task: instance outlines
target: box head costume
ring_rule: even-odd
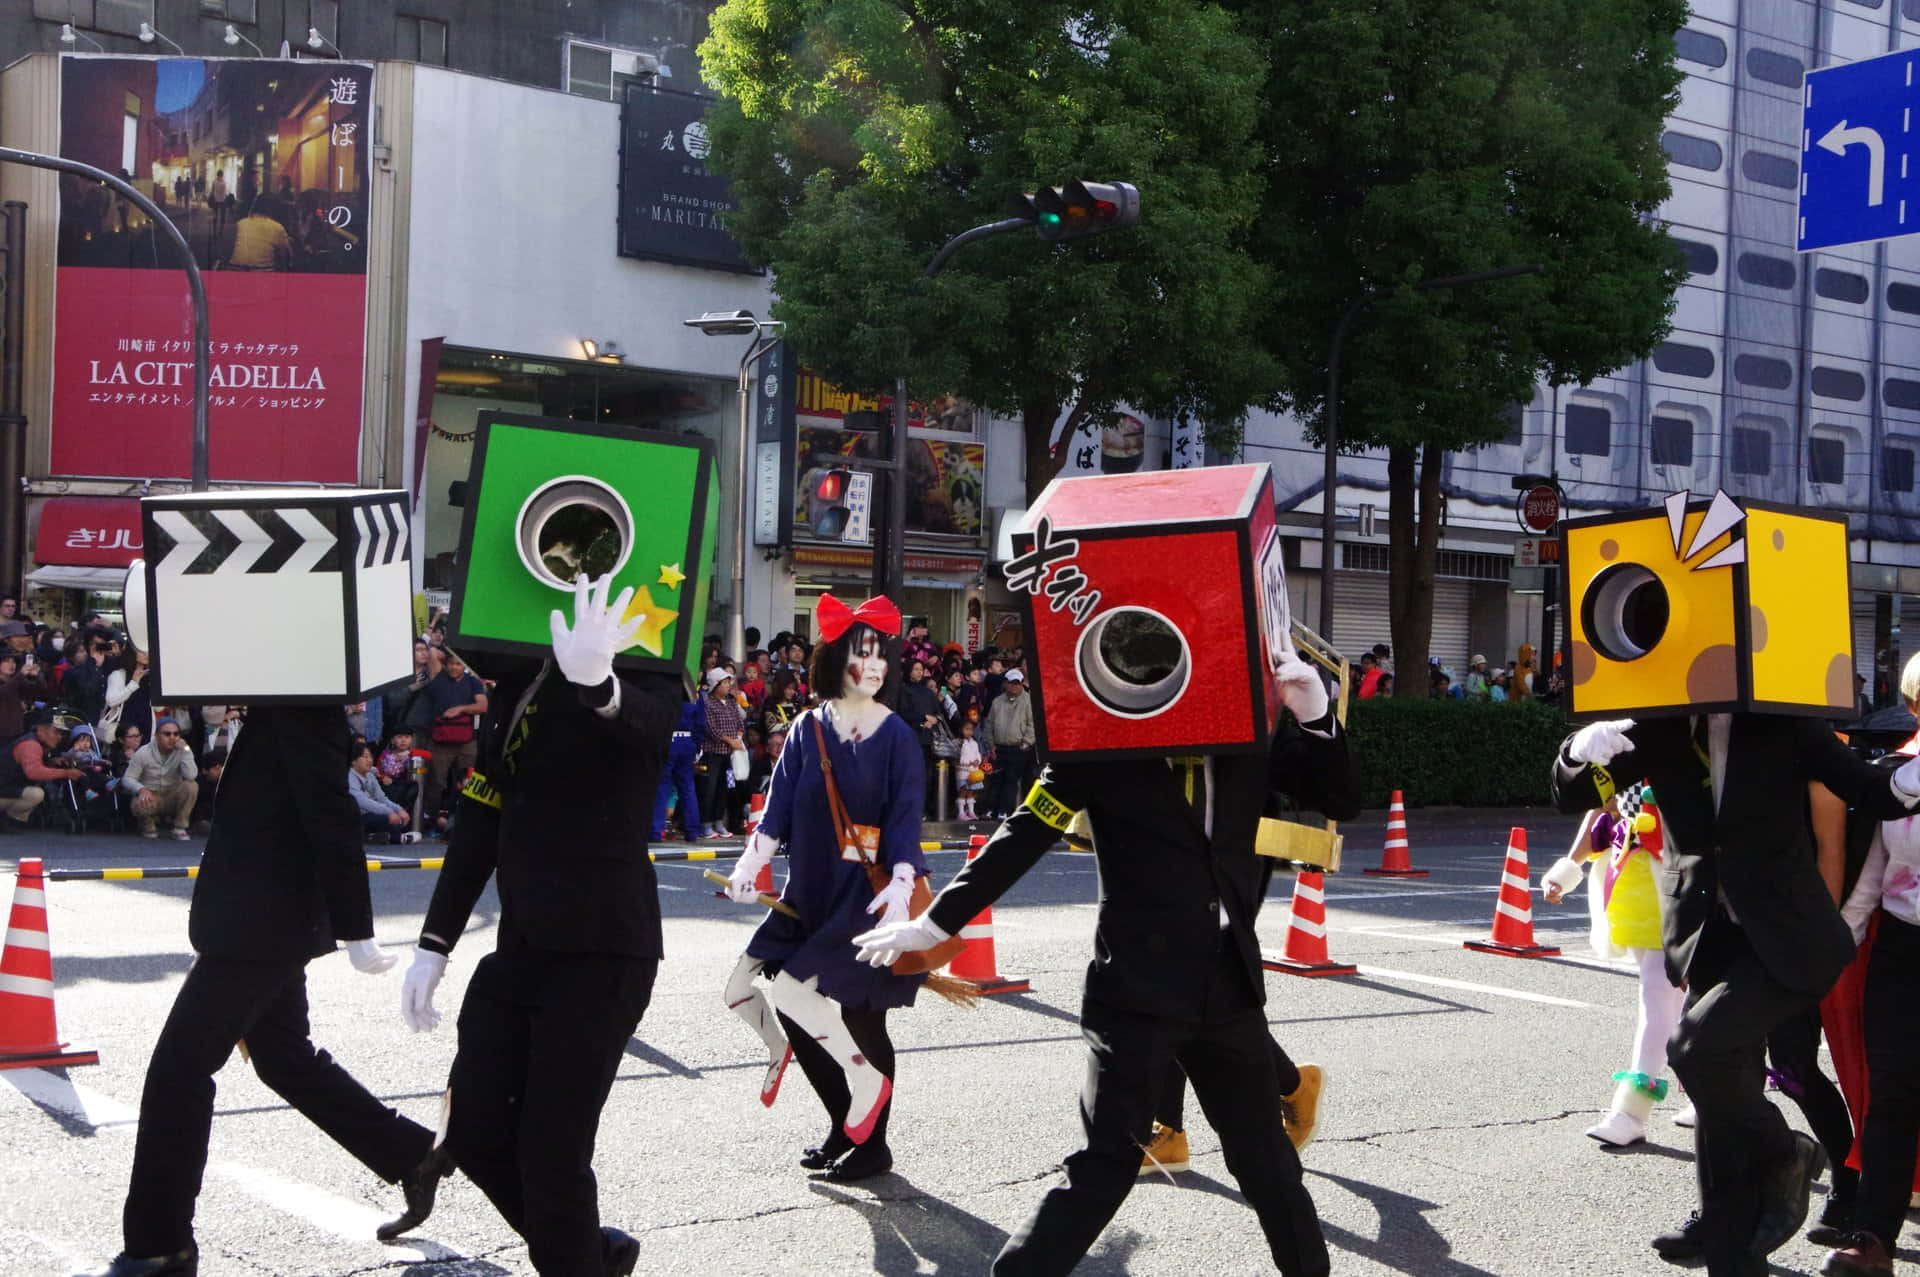
[[[347,704],[411,676],[412,624],[408,494],[402,491],[288,489],[189,493],[142,499],[145,560],[130,568],[126,617],[136,644],[151,652],[159,699],[256,705]]]
[[[1561,533],[1569,618],[1571,711],[1577,716],[1637,718],[1720,710],[1848,718],[1854,711],[1847,524],[1844,517],[1732,497],[1720,491],[1708,502],[1683,491],[1666,498],[1661,508],[1568,521]]]
[[[1265,751],[1279,720],[1281,704],[1272,670],[1291,646],[1285,576],[1276,529],[1270,466],[1262,464],[1055,480],[1045,489],[1014,538],[1016,557],[1007,564],[1008,586],[1023,598],[1038,750],[1049,759]]]
[[[712,496],[716,463],[711,442],[699,436],[592,426],[570,421],[487,413],[478,421],[453,593],[453,646],[520,653],[544,659],[550,649],[549,616],[554,609],[569,611],[576,574],[596,580],[611,572],[614,596],[630,585],[635,593],[627,615],[645,617],[632,646],[615,658],[616,668],[695,675],[709,595],[718,508]]]

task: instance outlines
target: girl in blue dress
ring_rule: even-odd
[[[808,678],[824,702],[795,719],[773,772],[765,814],[730,876],[729,895],[745,904],[755,899],[754,881],[782,842],[788,849],[788,875],[781,898],[796,916],[770,911],[726,985],[726,1004],[760,1033],[770,1052],[760,1099],[771,1106],[788,1060],[796,1059],[833,1121],[825,1141],[805,1151],[800,1164],[838,1182],[885,1173],[893,1164],[886,1138],[895,1053],[886,1026],[887,1010],[912,1004],[925,976],[902,976],[857,962],[852,937],[876,923],[906,919],[914,879],[928,871],[919,845],[925,774],[920,746],[911,728],[887,707],[882,696],[894,670],[888,639],[899,634],[899,610],[880,597],[852,609],[825,595],[817,612],[823,640],[815,649]],[[850,823],[878,830],[875,858],[890,873],[888,887],[876,895],[858,854],[843,852],[829,803],[822,763],[823,749]],[[755,981],[761,973],[772,974],[771,1005]]]

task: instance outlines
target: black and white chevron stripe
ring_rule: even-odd
[[[164,509],[154,511],[148,549],[159,575],[238,575],[272,573],[336,572],[342,571],[337,508],[326,506],[252,509]]]
[[[366,569],[377,565],[389,565],[408,556],[409,531],[406,511],[398,500],[354,507],[354,517],[359,539],[356,550],[360,568]]]

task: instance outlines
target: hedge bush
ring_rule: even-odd
[[[1354,701],[1347,723],[1363,775],[1365,805],[1370,811],[1386,808],[1393,790],[1401,790],[1406,806],[1526,806],[1550,804],[1550,769],[1555,753],[1570,728],[1560,709],[1535,702],[1503,703],[1398,698]]]

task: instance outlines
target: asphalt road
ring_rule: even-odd
[[[1380,858],[1382,816],[1350,825],[1347,871],[1327,881],[1331,955],[1360,965],[1347,979],[1268,976],[1272,1030],[1298,1059],[1324,1063],[1331,1078],[1319,1136],[1304,1157],[1339,1273],[1453,1277],[1661,1273],[1646,1238],[1683,1217],[1693,1198],[1690,1132],[1671,1126],[1672,1100],[1657,1110],[1647,1146],[1611,1155],[1580,1134],[1604,1105],[1631,1042],[1635,1001],[1634,973],[1590,957],[1584,903],[1536,908],[1536,933],[1564,948],[1563,958],[1524,961],[1463,951],[1460,941],[1487,933],[1510,824],[1529,829],[1534,880],[1571,834],[1571,822],[1546,813],[1414,811],[1409,820],[1418,880],[1369,879],[1358,871]],[[759,913],[714,898],[696,863],[660,866],[669,956],[605,1112],[596,1162],[605,1217],[641,1237],[643,1274],[980,1274],[1076,1147],[1083,1053],[1076,1020],[1096,892],[1092,857],[1062,851],[1049,856],[995,909],[1000,972],[1032,979],[1034,993],[960,1010],[932,997],[892,1020],[900,1054],[891,1175],[845,1189],[810,1180],[794,1158],[825,1132],[825,1119],[796,1068],[772,1111],[757,1104],[760,1044],[720,1003],[720,988]],[[146,1057],[188,962],[185,881],[51,883],[49,901],[61,1031],[101,1052],[98,1068],[0,1071],[0,1274],[72,1273],[114,1252]],[[530,1273],[525,1251],[473,1186],[456,1176],[422,1232],[391,1247],[372,1240],[373,1225],[397,1212],[399,1198],[269,1092],[236,1057],[220,1076],[212,1150],[197,1223],[206,1274]],[[1192,1106],[1193,1171],[1142,1180],[1078,1272],[1089,1274],[1239,1274],[1272,1271],[1260,1232],[1223,1165],[1217,1138]],[[336,955],[309,968],[315,1037],[377,1094],[431,1126],[454,1047],[451,1021],[474,958],[492,947],[492,897],[479,907],[439,994],[449,1022],[433,1035],[412,1035],[398,1020],[399,971],[364,977]],[[198,845],[55,837],[36,848],[10,840],[0,850],[71,867],[187,863]],[[431,871],[394,871],[373,878],[379,940],[409,947],[432,887]],[[1292,880],[1279,877],[1260,928],[1269,949],[1282,946]],[[1802,1241],[1777,1252],[1775,1272],[1817,1272],[1822,1251]],[[943,879],[962,857],[940,852],[932,861]]]

